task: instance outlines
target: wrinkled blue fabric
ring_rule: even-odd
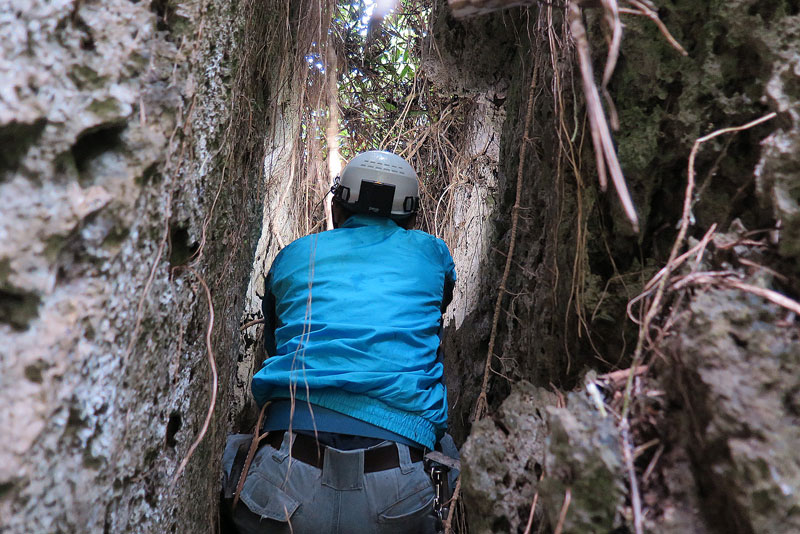
[[[446,429],[447,411],[446,390],[442,380],[442,364],[437,358],[442,303],[445,284],[452,284],[456,277],[452,257],[443,241],[421,231],[405,230],[390,219],[354,214],[338,229],[300,238],[283,249],[273,263],[266,281],[265,318],[275,324],[274,339],[264,336],[269,357],[252,381],[252,391],[259,405],[271,399],[293,396],[384,428],[430,448]],[[275,304],[275,316],[266,304],[273,295]]]

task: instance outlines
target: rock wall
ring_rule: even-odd
[[[224,415],[232,402],[239,321],[262,219],[265,140],[271,132],[272,112],[289,91],[284,79],[291,42],[288,5],[279,2],[174,0],[85,2],[80,0],[15,2],[0,1],[0,146],[0,403],[0,531],[11,533],[46,532],[208,532],[215,529],[219,457],[229,425]],[[203,426],[212,392],[208,343],[216,360],[219,393],[207,433],[175,485],[169,484]]]
[[[670,427],[674,447],[687,450],[692,465],[697,494],[702,496],[702,517],[718,532],[745,533],[773,532],[787,533],[800,531],[800,510],[797,505],[800,492],[800,457],[795,446],[800,438],[800,382],[797,371],[800,366],[800,334],[782,323],[786,313],[776,306],[734,290],[714,290],[698,295],[682,318],[679,333],[669,344],[668,349],[673,365],[664,368],[663,381],[670,402],[679,408],[672,411]],[[671,516],[666,523],[679,533],[681,524]]]
[[[486,94],[489,81],[506,84],[505,98],[494,100],[504,120],[497,133],[498,155],[486,173],[495,175],[479,208],[473,195],[454,211],[483,213],[484,257],[477,260],[462,249],[458,226],[450,243],[463,273],[461,291],[470,296],[467,313],[457,312],[445,335],[449,369],[456,369],[451,405],[457,437],[468,435],[491,329],[491,317],[508,250],[526,103],[533,96],[533,119],[526,159],[523,163],[517,243],[500,318],[489,395],[491,420],[473,426],[465,448],[464,500],[470,522],[481,531],[522,532],[535,488],[539,489],[544,529],[556,527],[567,487],[574,492],[590,481],[580,462],[563,451],[582,456],[580,444],[606,443],[607,462],[590,460],[609,488],[628,487],[628,472],[618,457],[620,436],[600,421],[604,416],[585,396],[567,395],[565,405],[547,412],[509,430],[505,398],[519,379],[550,389],[572,389],[589,368],[606,371],[628,367],[639,328],[626,317],[626,305],[667,259],[677,232],[686,184],[688,158],[694,140],[717,129],[743,124],[775,110],[777,117],[757,127],[705,143],[695,163],[697,178],[689,240],[693,245],[716,222],[719,233],[761,241],[756,249],[732,249],[720,241],[711,245],[705,269],[730,270],[739,280],[797,298],[800,288],[797,260],[797,158],[790,157],[798,140],[798,9],[796,2],[743,0],[732,2],[656,2],[660,18],[688,54],[681,55],[648,17],[623,15],[624,34],[619,63],[608,87],[621,123],[614,140],[641,222],[641,232],[634,235],[613,194],[599,191],[573,45],[560,9],[550,6],[511,9],[467,20],[454,20],[444,8],[436,13],[434,62],[461,82],[454,85],[463,95]],[[782,444],[796,439],[791,428],[796,416],[790,380],[764,378],[765,368],[794,376],[798,370],[790,355],[798,331],[795,317],[739,290],[706,294],[704,288],[670,294],[665,311],[685,309],[697,314],[670,321],[662,332],[678,340],[657,345],[649,392],[632,408],[637,417],[657,413],[655,426],[633,427],[633,446],[657,439],[633,464],[639,478],[654,463],[642,488],[647,528],[667,532],[788,532],[794,528],[797,455]],[[632,526],[630,491],[605,491],[606,501],[574,493],[563,532],[587,532],[584,518],[595,519],[598,533]],[[606,51],[601,9],[584,9],[598,82]],[[531,450],[528,463],[544,465],[544,482],[540,486],[514,443],[541,440],[541,424],[551,431],[542,457]],[[740,395],[717,383],[720,373],[742,390]],[[462,187],[476,187],[481,178],[465,174]],[[501,506],[486,507],[486,498],[503,498]]]
[[[463,439],[472,417],[487,354],[494,310],[511,238],[512,217],[518,174],[523,182],[519,202],[520,221],[516,230],[516,246],[498,324],[489,394],[490,403],[496,406],[508,395],[512,381],[522,378],[544,386],[553,383],[569,387],[586,366],[595,360],[586,332],[583,270],[587,237],[585,217],[596,200],[584,177],[575,178],[571,164],[580,169],[589,162],[588,155],[573,146],[571,156],[564,147],[573,130],[559,133],[561,114],[573,121],[572,83],[569,72],[570,48],[551,48],[551,32],[562,40],[563,20],[558,10],[544,11],[513,9],[474,19],[456,20],[443,9],[434,23],[435,51],[429,62],[439,65],[435,75],[466,98],[490,106],[492,120],[485,130],[493,148],[482,167],[466,169],[456,190],[469,192],[456,198],[450,239],[460,278],[454,303],[453,321],[449,322],[444,338],[446,365],[459,377],[471,377],[448,385],[451,396],[452,427],[456,436]],[[533,120],[528,132],[523,131],[529,97],[533,98]],[[530,139],[521,169],[519,164],[521,141],[527,135]],[[483,195],[471,192],[482,187]]]
[[[304,232],[302,219],[313,207],[302,174],[299,112],[303,105],[305,56],[327,16],[321,3],[195,0],[29,2],[25,8],[0,0],[0,145],[0,427],[0,529],[4,532],[213,531],[218,461],[227,430],[246,425],[249,376],[257,362],[257,328],[240,338],[239,319],[256,317],[263,269],[282,245]],[[464,445],[464,498],[477,531],[519,531],[526,525],[531,495],[540,492],[542,510],[533,519],[545,529],[558,521],[567,491],[574,497],[562,532],[585,532],[588,524],[626,528],[631,519],[618,436],[589,396],[545,393],[575,386],[589,367],[607,370],[628,365],[637,328],[625,318],[625,305],[666,259],[676,232],[689,150],[698,136],[776,111],[773,122],[705,144],[696,162],[698,181],[690,239],[698,238],[715,222],[723,232],[764,241],[756,251],[716,247],[708,267],[730,269],[758,286],[797,296],[798,284],[798,80],[798,6],[794,0],[672,1],[660,7],[659,16],[689,54],[682,57],[648,18],[627,16],[621,57],[609,87],[619,115],[618,152],[640,216],[642,233],[633,235],[612,195],[599,193],[569,33],[557,5],[513,9],[459,22],[437,1],[424,72],[460,102],[468,134],[458,140],[464,163],[445,186],[452,218],[437,231],[452,248],[460,278],[444,341],[453,433]],[[688,312],[670,323],[676,334],[659,348],[666,358],[652,376],[668,392],[633,407],[636,414],[658,406],[664,425],[651,430],[665,451],[660,462],[649,447],[633,465],[639,476],[654,461],[653,484],[643,486],[650,528],[671,532],[790,532],[797,529],[797,383],[797,318],[738,290],[697,290],[671,302]],[[494,305],[506,260],[519,170],[522,181],[517,242],[499,323],[489,396],[492,418],[470,427],[487,351]],[[212,389],[207,343],[216,359],[219,393],[207,434],[174,487],[170,483],[204,423]],[[599,65],[604,42],[599,11],[586,9],[586,22]],[[527,133],[523,125],[529,99],[535,118]],[[599,480],[606,489],[601,500],[591,490]],[[635,446],[647,437],[634,427]]]
[[[294,240],[323,228],[324,216],[323,199],[330,201],[328,183],[318,139],[312,149],[309,144],[315,130],[321,136],[322,124],[327,125],[328,118],[325,114],[331,82],[335,83],[336,76],[330,76],[328,48],[333,46],[329,36],[334,3],[330,1],[318,2],[310,0],[293,8],[292,17],[302,16],[301,21],[295,21],[296,29],[291,38],[291,47],[286,42],[277,56],[286,58],[277,79],[283,92],[281,101],[269,109],[272,131],[267,141],[263,164],[264,174],[264,204],[261,231],[256,248],[246,293],[242,321],[244,325],[263,318],[261,309],[265,278],[275,257],[281,249]],[[255,324],[241,331],[233,393],[234,402],[229,413],[234,431],[249,432],[257,421],[258,411],[250,390],[251,377],[261,366],[265,358],[262,341],[263,324]],[[321,68],[308,61],[311,56],[319,58]]]
[[[496,247],[501,238],[496,222],[502,209],[498,204],[499,192],[507,179],[500,161],[504,127],[507,122],[509,92],[521,63],[514,31],[508,31],[508,25],[516,26],[518,22],[497,16],[457,22],[442,3],[436,3],[433,14],[431,40],[423,59],[423,70],[438,92],[455,94],[453,98],[460,100],[467,135],[454,140],[465,163],[452,173],[448,189],[441,194],[448,200],[452,214],[438,234],[448,244],[456,264],[458,280],[445,322],[443,341],[450,412],[450,431],[458,441],[463,441],[469,428],[472,408],[478,395],[491,326],[491,312],[499,276],[496,270],[503,258]]]

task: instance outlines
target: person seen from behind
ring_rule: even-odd
[[[244,468],[254,437],[240,434],[229,437],[223,460],[223,496],[233,522],[240,533],[344,533],[348,534],[433,533],[441,526],[442,500],[448,497],[433,482],[425,453],[440,448],[447,425],[447,399],[439,348],[443,314],[451,299],[456,276],[452,257],[443,240],[414,229],[419,202],[417,174],[403,158],[386,151],[369,151],[353,157],[335,185],[332,208],[334,229],[300,238],[280,251],[267,274],[263,301],[265,362],[252,379],[252,391],[259,408],[267,404],[255,454],[250,453],[249,469]]]

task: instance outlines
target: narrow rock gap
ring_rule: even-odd
[[[70,2],[67,11],[44,0],[31,0],[25,10],[7,10],[11,28],[0,44],[6,74],[0,100],[0,417],[0,524],[2,532],[218,532],[219,463],[226,434],[251,427],[256,416],[248,388],[260,361],[261,324],[239,329],[259,318],[264,273],[279,249],[301,235],[325,230],[329,220],[323,199],[342,163],[365,148],[389,148],[410,160],[423,179],[421,228],[448,242],[460,277],[443,340],[452,434],[462,449],[464,474],[453,526],[456,532],[693,532],[698,534],[800,531],[798,435],[800,249],[798,87],[797,0],[697,2],[512,2],[473,0],[403,2],[384,17],[371,17],[372,1],[285,2],[248,0]],[[618,124],[602,157],[618,158],[642,231],[635,233],[611,183],[601,191],[579,52],[588,49],[602,114]],[[602,78],[615,17],[598,6],[620,6],[623,37],[618,61],[603,95]],[[487,417],[474,420],[493,329],[496,338],[488,366]],[[660,289],[657,276],[669,259],[681,226],[687,230]],[[491,323],[505,264],[510,265],[495,329]],[[696,178],[691,210],[683,215],[688,172]],[[213,406],[211,364],[219,380]],[[534,115],[529,131],[524,126],[528,102]],[[644,313],[656,299],[661,303],[648,320]],[[630,370],[635,354],[645,365]]]

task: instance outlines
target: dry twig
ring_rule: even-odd
[[[605,89],[611,78],[615,69],[619,54],[622,36],[622,25],[619,18],[619,8],[616,0],[602,0],[608,26],[612,29],[612,35],[603,76],[602,87]]]
[[[616,0],[602,0],[607,25],[612,29],[612,35],[608,46],[609,48],[601,86],[601,90],[603,94],[609,113],[610,126],[612,130],[616,131],[620,128],[618,114],[614,102],[607,88],[616,66],[619,54],[622,37],[622,26],[619,15],[619,8]]]
[[[262,426],[263,419],[267,407],[269,406],[270,402],[265,402],[260,411],[256,425],[253,431],[253,438],[250,445],[246,459],[235,490],[232,505],[234,510],[238,502],[251,464],[260,443],[268,434],[266,431],[262,436],[260,433]]]
[[[734,278],[737,274],[732,271],[713,271],[698,273],[681,278],[674,286],[675,289],[679,289],[688,285],[701,285],[718,284],[726,286],[750,293],[765,299],[794,313],[800,315],[800,303],[776,291],[760,287],[740,281]]]
[[[660,444],[660,438],[654,438],[641,445],[636,446],[633,451],[633,458],[634,460],[638,459],[641,455],[649,449],[656,445]]]
[[[665,445],[661,444],[654,455],[644,473],[642,477],[642,482],[647,482],[655,467],[658,461],[663,453],[665,449]]]
[[[743,265],[750,267],[758,271],[763,271],[770,274],[784,283],[788,282],[788,278],[784,275],[768,267],[752,261],[738,256],[737,261]]]
[[[716,227],[716,222],[709,229],[701,241],[691,249],[674,260],[669,270],[667,265],[657,272],[648,282],[644,287],[641,293],[629,301],[627,307],[627,314],[630,320],[640,326],[642,323],[633,316],[632,307],[641,300],[651,295],[656,288],[658,283],[671,272],[684,263],[687,259],[696,254],[698,262],[709,241],[713,238]]]
[[[525,529],[524,534],[530,534],[533,522],[535,516],[535,512],[539,496],[539,492],[537,488],[534,496],[531,507],[527,524]]]
[[[245,330],[251,327],[260,324],[262,324],[266,321],[262,318],[260,319],[255,319],[250,321],[246,323],[240,327],[240,332]]]
[[[648,366],[644,365],[638,367],[635,371],[631,368],[625,369],[604,374],[597,377],[598,379],[603,380],[607,380],[615,383],[620,382],[627,379],[631,372],[634,372],[638,375],[644,374],[648,370]]]
[[[667,40],[671,46],[684,56],[688,56],[688,53],[671,34],[664,23],[660,19],[657,12],[647,6],[638,0],[627,0],[638,9],[620,8],[619,12],[622,13],[645,16],[649,18],[655,23],[662,34]]]
[[[456,482],[456,486],[454,490],[453,496],[450,501],[451,501],[450,508],[446,519],[443,526],[445,534],[453,534],[452,523],[457,502],[459,497],[461,485],[461,476],[459,475]]]
[[[688,162],[687,183],[679,232],[671,250],[668,261],[663,269],[664,273],[660,280],[654,297],[640,327],[638,339],[633,358],[632,368],[637,368],[641,363],[644,341],[648,335],[650,325],[659,311],[665,288],[670,275],[676,267],[676,259],[679,251],[682,246],[690,224],[693,194],[695,182],[695,160],[700,147],[704,143],[723,134],[745,130],[767,121],[775,117],[777,113],[773,112],[741,126],[724,128],[713,132],[696,140],[692,148]],[[627,419],[633,381],[633,373],[628,378],[625,390],[622,414],[623,419]]]
[[[643,534],[641,502],[636,475],[633,463],[627,419],[623,419],[620,425],[621,439],[625,463],[629,479],[634,522],[634,529],[636,534]]]

